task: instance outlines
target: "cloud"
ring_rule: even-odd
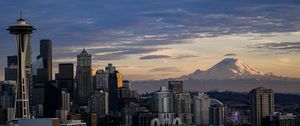
[[[188,54],[184,55],[179,55],[173,58],[174,59],[181,59],[192,58],[199,57],[199,56]]]
[[[141,57],[139,59],[143,60],[147,60],[158,59],[162,59],[169,58],[172,56],[164,55],[149,55]]]
[[[155,68],[148,71],[150,72],[181,72],[181,70],[176,67],[159,67],[157,68]]]
[[[73,51],[66,48],[75,47],[81,48],[94,46],[111,45],[108,49],[103,48],[101,49],[91,50],[91,54],[101,53],[95,56],[95,60],[114,60],[127,58],[131,55],[136,54],[145,54],[154,52],[162,46],[186,44],[191,42],[185,40],[196,38],[214,37],[218,36],[235,34],[252,33],[287,32],[299,31],[300,27],[300,1],[290,0],[274,0],[270,1],[252,0],[248,0],[242,1],[238,0],[222,1],[214,1],[206,0],[202,1],[188,0],[180,1],[160,0],[142,1],[138,0],[126,1],[111,0],[106,2],[100,1],[91,2],[66,0],[62,1],[43,0],[43,1],[32,0],[24,2],[1,1],[0,6],[0,17],[7,17],[0,19],[1,25],[0,29],[4,29],[11,24],[14,24],[19,12],[19,8],[24,8],[24,18],[31,24],[38,28],[33,34],[33,46],[33,54],[37,55],[34,50],[38,50],[38,41],[42,38],[50,38],[53,42],[53,49],[60,47],[62,50],[58,50],[53,54],[55,58],[62,59],[65,57],[72,58],[77,56],[70,53],[62,53],[60,52]],[[15,54],[15,50],[7,50],[15,47],[12,37],[8,35],[7,31],[3,30],[0,33],[2,51],[0,49],[0,53],[4,56],[0,57],[2,59],[7,55]],[[177,59],[186,58],[189,56],[178,56]],[[281,49],[284,50],[297,50],[295,49]],[[124,46],[130,47],[127,50]],[[119,50],[123,52],[115,53]],[[223,5],[221,7],[214,5]],[[135,48],[144,48],[139,50]]]
[[[224,57],[226,57],[237,56],[237,54],[233,53],[227,53],[229,54],[225,54]]]
[[[300,42],[282,42],[278,43],[266,43],[253,45],[249,45],[248,48],[256,49],[265,50],[281,51],[288,52],[288,53],[295,52],[299,52],[300,50]]]

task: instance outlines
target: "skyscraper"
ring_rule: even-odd
[[[209,125],[212,126],[225,126],[226,124],[226,118],[227,120],[226,113],[226,107],[219,101],[215,99],[211,99],[211,104],[209,108]]]
[[[109,65],[105,69],[108,74],[108,85],[109,101],[109,111],[112,112],[118,112],[119,110],[119,105],[118,107],[119,102],[118,95],[118,88],[121,88],[123,84],[121,83],[123,82],[122,75],[119,71],[116,70],[116,67],[111,64],[107,64]]]
[[[251,115],[252,125],[255,126],[261,126],[262,122],[262,118],[263,119],[269,115],[274,112],[274,94],[272,90],[273,89],[267,89],[262,87],[258,87],[250,91],[251,101]]]
[[[93,87],[91,81],[92,77],[91,64],[92,66],[91,59],[91,55],[87,53],[85,49],[83,49],[83,51],[78,55],[77,56],[77,62],[76,77],[77,85],[78,101],[77,101],[80,106],[87,106],[88,104],[89,93],[93,91]]]
[[[208,125],[209,123],[209,114],[210,100],[209,96],[203,93],[198,93],[197,95],[193,97],[192,108],[193,119],[193,123],[197,125]]]
[[[183,81],[170,81],[169,80],[168,85],[169,90],[175,93],[179,93],[183,91]]]
[[[58,85],[59,89],[66,89],[69,94],[70,92],[70,100],[72,101],[74,97],[74,72],[73,63],[60,63],[59,66],[59,72],[56,77],[56,78]]]
[[[31,75],[31,37],[32,31],[36,29],[32,26],[26,23],[26,21],[21,17],[22,18],[18,19],[16,25],[11,26],[6,30],[9,30],[11,35],[12,34],[16,36],[16,37],[18,53],[18,62],[17,83],[17,94],[15,110],[15,118],[26,118],[30,117],[29,109],[28,94],[28,89],[30,81]]]
[[[101,118],[105,117],[108,113],[109,110],[108,109],[109,105],[108,107],[108,93],[101,90],[102,91],[95,91],[90,93],[89,103],[89,107],[91,112],[96,113],[97,117],[97,118]]]
[[[45,73],[47,81],[50,80],[52,80],[52,43],[50,39],[43,39],[41,40],[40,41],[40,56],[43,60],[43,64],[44,64],[43,68],[45,69],[46,75]]]
[[[173,106],[174,101],[173,94],[166,89],[166,87],[161,87],[159,91],[155,92],[153,98],[153,109],[152,111],[160,113],[171,113],[173,112],[173,108],[174,104]]]
[[[61,110],[65,110],[70,111],[70,93],[67,92],[67,89],[62,89],[61,92],[61,101],[62,99],[61,104]]]
[[[48,81],[46,85],[44,86],[45,92],[45,99],[43,106],[43,111],[44,117],[49,118],[54,118],[56,115],[56,110],[60,110],[61,106],[61,91],[57,86],[55,81]]]
[[[93,84],[94,82],[94,89],[98,91],[101,90],[108,91],[108,74],[109,76],[108,72],[101,69],[99,69],[98,71],[97,69],[95,76],[93,77],[94,79]]]
[[[174,108],[175,112],[182,120],[185,124],[190,125],[192,122],[191,105],[192,100],[191,99],[191,94],[188,92],[180,92],[182,93],[177,93],[173,94],[175,95],[175,104]]]

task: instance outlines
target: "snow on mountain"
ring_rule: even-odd
[[[210,80],[216,79],[215,80],[234,79],[241,79],[256,78],[260,78],[265,76],[266,75],[262,72],[239,60],[234,58],[225,58],[223,60],[207,70],[206,71],[196,70],[194,73],[180,77],[179,79],[184,79],[182,80],[191,79]]]

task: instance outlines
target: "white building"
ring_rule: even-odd
[[[197,95],[193,97],[192,108],[193,119],[193,123],[197,125],[208,125],[209,123],[209,114],[210,100],[209,96],[203,93],[198,93]]]
[[[166,89],[166,87],[161,87],[160,90],[154,93],[154,97],[153,97],[154,102],[153,106],[154,104],[154,111],[155,111],[159,113],[166,113],[173,112],[173,108],[174,104],[173,105],[174,101],[173,103],[174,97],[173,99],[173,94]]]
[[[62,108],[60,109],[70,111],[70,93],[68,93],[68,92],[64,90],[61,92]]]

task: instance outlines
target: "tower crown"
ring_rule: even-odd
[[[26,23],[26,20],[21,17],[17,20],[17,21],[15,25],[9,26],[6,30],[10,31],[10,34],[31,34],[33,30],[36,30],[34,27]]]

